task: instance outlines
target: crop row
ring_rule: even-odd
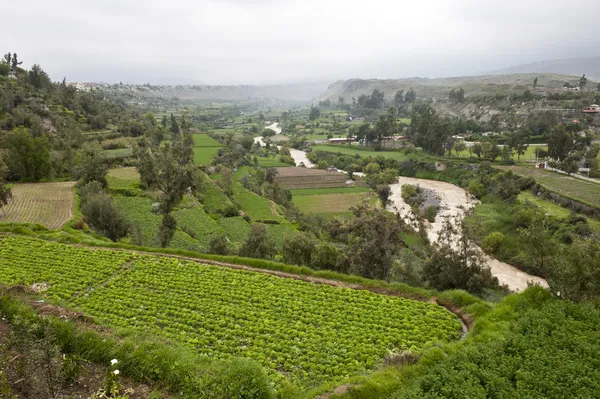
[[[248,271],[209,265],[167,257],[131,254],[124,252],[98,251],[19,237],[3,238],[0,254],[0,280],[13,283],[49,282],[53,294],[70,301],[72,305],[110,327],[131,329],[167,338],[213,357],[223,358],[239,356],[255,359],[268,369],[274,380],[290,378],[307,387],[326,381],[337,381],[350,374],[367,370],[381,363],[387,352],[419,348],[429,342],[456,340],[460,331],[460,324],[454,315],[436,305],[362,291],[317,284]],[[82,296],[71,294],[91,286]],[[16,275],[14,268],[22,270]]]

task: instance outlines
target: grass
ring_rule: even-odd
[[[293,196],[316,195],[324,194],[351,193],[362,193],[371,191],[370,187],[335,187],[333,188],[312,188],[294,189],[290,190]]]
[[[147,246],[158,246],[158,241],[157,236],[162,219],[161,215],[152,212],[152,200],[144,197],[130,197],[122,195],[114,195],[113,199],[120,210],[126,217],[129,223],[141,230],[141,244]],[[177,229],[173,238],[169,245],[170,248],[206,252],[206,248],[198,241],[194,239],[179,229]]]
[[[359,192],[353,192],[349,193],[337,193],[329,194],[307,195],[302,195],[294,197],[293,202],[302,212],[311,213],[348,212],[351,207],[359,205],[365,200],[374,205],[378,203],[378,199],[376,195],[368,195],[371,193]]]
[[[200,165],[209,165],[221,146],[221,144],[206,134],[193,134],[194,144],[194,163]]]
[[[534,204],[540,208],[546,213],[558,218],[566,218],[570,216],[571,211],[551,201],[540,198],[534,195],[528,191],[524,191],[519,194],[519,200],[524,201],[528,201]],[[588,224],[596,231],[600,232],[600,221],[587,217]]]
[[[259,220],[273,220],[284,221],[284,218],[279,214],[277,205],[273,203],[269,200],[246,189],[238,183],[234,183],[234,198],[236,202],[240,204],[242,211],[254,221]]]
[[[513,166],[509,167],[501,167],[504,169],[510,169],[517,174],[532,177],[539,183],[544,186],[549,190],[563,196],[595,207],[600,209],[600,184],[589,182],[553,172],[534,168],[529,168],[518,166]]]
[[[140,175],[135,167],[125,167],[121,168],[115,168],[109,170],[106,176],[109,188],[116,190],[138,189],[139,187]]]
[[[409,154],[405,154],[403,150],[388,150],[376,151],[372,148],[368,147],[361,147],[354,145],[350,146],[344,144],[340,145],[330,144],[326,144],[322,145],[316,145],[311,147],[313,151],[323,151],[335,153],[339,153],[349,155],[355,155],[357,154],[364,157],[372,156],[373,157],[379,156],[400,161],[403,161],[418,157],[419,155],[413,153]]]
[[[131,157],[133,154],[133,149],[131,148],[120,148],[122,149],[106,150],[101,151],[101,155],[106,159],[118,159],[122,158]]]
[[[194,147],[221,147],[221,144],[217,141],[206,134],[195,134],[193,135],[194,143]]]
[[[520,156],[520,163],[524,163],[527,161],[531,161],[536,159],[536,149],[543,149],[547,151],[547,146],[530,146],[526,149],[525,153]],[[467,148],[459,153],[459,158],[468,158],[472,157],[477,158],[475,153],[470,154]],[[516,163],[518,158],[516,152],[512,157]],[[456,153],[454,150],[452,153],[453,158],[455,158]]]
[[[209,165],[217,152],[219,151],[219,147],[194,147],[193,152],[194,150],[194,163],[198,165]]]
[[[238,217],[221,218],[215,221],[223,230],[231,242],[240,244],[246,241],[251,228],[250,224],[241,217],[237,216]]]
[[[258,161],[258,166],[265,168],[272,167],[291,167],[292,165],[284,163],[279,160],[279,156],[278,156],[274,158],[261,157],[257,157]]]

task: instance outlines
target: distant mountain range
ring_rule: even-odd
[[[169,99],[176,97],[181,100],[204,101],[236,101],[272,99],[295,102],[308,102],[325,90],[328,84],[324,82],[312,82],[308,83],[299,83],[271,85],[152,85],[107,84],[103,83],[72,83],[72,85],[81,90],[100,89],[110,94],[120,95],[135,101],[149,100],[154,98]]]
[[[587,77],[596,80],[600,80],[600,56],[588,58],[577,58],[553,60],[548,60],[519,65],[506,68],[491,72],[491,74],[503,74],[526,73],[549,73],[579,76],[586,74]]]
[[[348,103],[362,95],[370,95],[376,89],[384,93],[385,99],[389,101],[393,99],[397,91],[404,90],[405,94],[412,87],[419,99],[432,98],[447,99],[450,91],[454,88],[463,88],[468,96],[480,94],[504,94],[512,92],[521,92],[532,88],[533,79],[538,78],[538,85],[545,90],[557,90],[563,87],[564,82],[577,83],[578,77],[561,74],[545,73],[509,73],[500,75],[466,76],[431,79],[427,78],[379,79],[354,79],[337,81],[332,84],[316,99],[337,102],[340,96]]]

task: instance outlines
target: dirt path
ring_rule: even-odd
[[[419,185],[424,188],[434,190],[441,197],[441,208],[434,222],[428,225],[428,237],[431,243],[437,241],[440,231],[442,230],[444,218],[448,216],[452,217],[457,216],[462,216],[466,209],[472,208],[477,201],[470,196],[465,190],[452,184],[438,181],[405,177],[399,177],[398,183],[391,185],[392,193],[390,197],[392,205],[388,206],[388,210],[398,212],[403,216],[408,216],[410,208],[404,201],[401,196],[401,186],[405,184]],[[533,283],[538,284],[544,287],[548,287],[547,282],[542,278],[528,274],[506,263],[502,262],[487,255],[485,257],[493,275],[498,278],[499,282],[508,286],[511,291],[519,292],[527,288],[529,283]]]

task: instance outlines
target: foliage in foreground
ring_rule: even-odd
[[[9,236],[4,238],[0,250],[0,266],[4,283],[30,284],[42,281],[50,283],[49,294],[65,300],[110,326],[148,332],[195,349],[201,353],[222,358],[241,356],[257,360],[270,371],[271,376],[281,382],[283,374],[305,386],[317,385],[323,382],[340,380],[348,374],[365,371],[381,363],[388,351],[417,350],[430,342],[447,341],[459,337],[459,323],[455,316],[436,305],[361,291],[314,284],[257,273],[204,265],[177,259],[122,252],[98,251],[26,238]],[[59,257],[63,266],[48,269],[49,257]],[[90,269],[84,262],[94,262],[94,267]]]

